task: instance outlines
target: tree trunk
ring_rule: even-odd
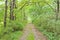
[[[56,22],[58,20],[59,10],[59,0],[57,0],[57,7],[56,18]]]
[[[4,27],[6,27],[7,21],[6,23],[7,19],[7,0],[5,2],[5,10],[4,21]]]
[[[10,20],[14,20],[15,19],[14,12],[15,4],[15,0],[10,0]]]
[[[11,21],[12,11],[12,1],[10,0],[10,19]]]
[[[14,12],[15,6],[16,6],[15,1],[16,0],[11,1],[13,2],[13,12],[15,15],[13,15],[13,20],[15,20],[16,15]]]

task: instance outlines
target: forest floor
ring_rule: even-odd
[[[29,25],[28,23],[24,29],[23,34],[21,38],[18,39],[20,40],[47,40],[47,37],[42,34],[42,33],[38,31],[32,23],[29,23]]]

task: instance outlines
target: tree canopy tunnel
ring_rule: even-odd
[[[52,12],[54,16],[55,14],[55,10],[56,12],[55,7],[56,9],[56,4],[54,3],[42,2],[44,1],[36,2],[30,2],[26,1],[19,9],[20,10],[24,10],[25,12],[25,14],[24,14],[27,18],[28,22],[32,22],[37,19],[41,17],[43,14],[46,15],[51,16]],[[53,4],[53,5],[52,6],[52,4]]]
[[[33,0],[29,1],[25,1],[21,0],[22,1],[17,1],[15,0],[15,4],[16,8],[12,9],[14,10],[13,16],[16,17],[16,20],[20,20],[21,21],[26,20],[30,20],[30,22],[34,21],[35,20],[41,16],[41,13],[43,16],[43,14],[47,15],[48,13],[48,16],[52,14],[53,12],[54,14],[52,15],[55,15],[55,11],[57,11],[55,9],[57,5],[56,4],[54,1],[49,2],[51,1],[31,1]],[[7,11],[8,9],[9,11],[7,12],[9,15],[8,17],[7,15],[7,18],[10,17],[10,5],[9,3],[11,2],[9,0],[8,2],[8,6],[9,4]],[[17,14],[17,12],[18,12],[18,13]],[[20,16],[20,17],[19,18],[19,16]]]
[[[24,28],[27,28],[25,27],[27,25],[27,23],[33,23],[36,28],[38,29],[40,32],[43,32],[44,35],[46,34],[46,35],[49,38],[49,40],[60,40],[60,14],[59,14],[59,11],[60,11],[59,7],[60,8],[59,6],[60,6],[59,4],[60,4],[59,0],[0,0],[0,38],[1,40],[7,40],[7,39],[9,40],[10,39],[10,40],[14,40],[14,39],[16,35],[15,35],[16,33],[15,32],[19,31],[20,32],[20,31],[22,32]],[[12,35],[9,35],[9,34],[14,33],[14,37],[12,38]],[[7,35],[5,36],[5,34],[8,34],[8,36]],[[17,34],[20,34],[20,33],[17,33]],[[9,38],[8,36],[10,36]],[[7,38],[5,39],[5,37]],[[6,36],[7,36],[7,37]],[[16,40],[17,40],[17,39]]]

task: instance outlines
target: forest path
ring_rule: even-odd
[[[28,25],[24,28],[24,32],[22,36],[19,40],[47,40],[47,39],[42,33],[38,31],[32,23],[31,23],[27,24]],[[29,34],[31,34],[30,37],[29,39]],[[32,38],[32,36],[33,36],[33,37]]]

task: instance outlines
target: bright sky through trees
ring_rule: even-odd
[[[4,2],[0,1],[0,5],[4,4]]]
[[[28,23],[31,23],[32,21],[31,17],[27,16],[29,17],[26,19],[28,19]]]

